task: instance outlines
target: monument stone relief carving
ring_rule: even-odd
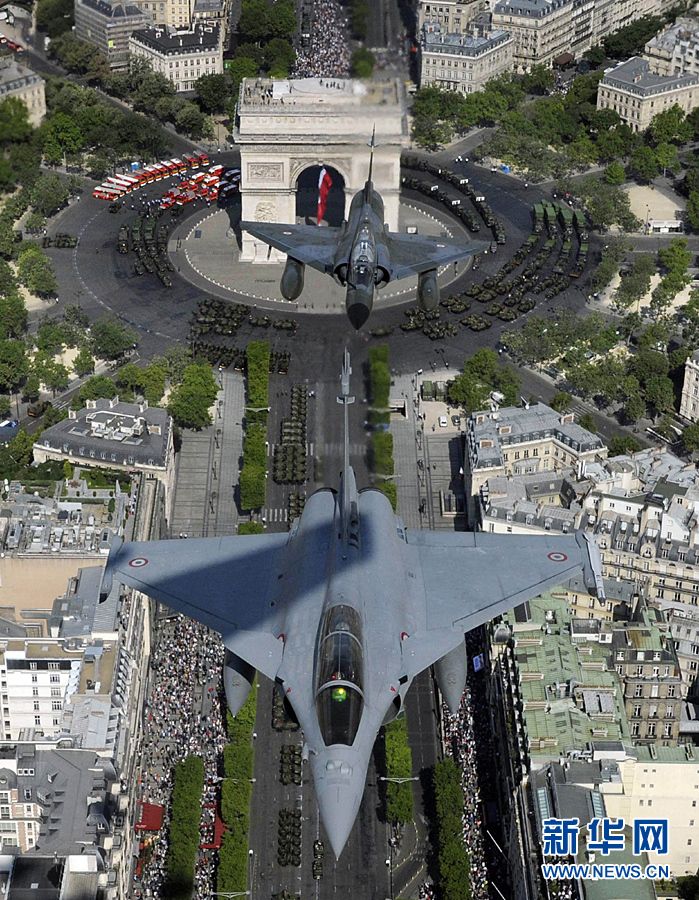
[[[277,220],[276,204],[272,201],[261,201],[257,203],[255,210],[254,220],[258,222],[276,222]]]
[[[283,167],[282,163],[248,163],[248,180],[254,180],[281,181],[283,177]]]

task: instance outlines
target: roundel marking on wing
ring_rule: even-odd
[[[568,556],[566,554],[559,552],[553,552],[549,553],[547,558],[553,562],[564,562],[568,560]]]
[[[140,557],[142,558],[135,558],[129,561],[129,567],[139,568],[144,566],[148,564],[148,559]]]

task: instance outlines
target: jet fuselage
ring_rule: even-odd
[[[403,674],[401,644],[415,629],[410,579],[403,560],[403,528],[384,493],[371,489],[355,494],[347,539],[343,543],[341,510],[337,493],[325,489],[310,496],[301,518],[294,523],[290,536],[291,563],[279,589],[279,614],[285,649],[276,685],[293,708],[304,734],[322,818],[333,849],[338,856],[350,833],[362,798],[369,761],[379,727],[399,712],[410,682]],[[328,567],[319,573],[319,565]]]
[[[344,226],[344,234],[340,241],[333,263],[333,275],[340,284],[347,286],[346,309],[348,317],[356,329],[360,328],[368,318],[373,304],[374,290],[387,284],[390,279],[391,266],[390,255],[384,236],[384,206],[381,198],[369,180],[363,189],[353,197],[347,222]]]

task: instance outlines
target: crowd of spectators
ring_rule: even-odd
[[[483,691],[475,691],[471,676],[466,685],[459,709],[453,716],[444,705],[444,734],[447,750],[461,770],[461,784],[464,794],[463,830],[470,866],[471,894],[474,900],[488,900],[490,894],[488,888],[488,869],[483,834],[483,811],[484,801],[481,795],[481,785],[486,775],[478,765],[479,744],[490,741],[488,732],[481,734],[476,722],[488,722],[486,697]]]
[[[348,23],[338,0],[312,0],[312,14],[308,17],[312,23],[310,38],[306,45],[298,48],[293,74],[295,78],[316,77],[327,78],[348,76],[350,69],[350,51],[348,37]]]
[[[191,754],[204,759],[205,777],[202,808],[217,803],[220,779],[219,774],[226,737],[223,712],[218,698],[224,651],[219,635],[182,616],[170,618],[164,625],[152,656],[150,691],[144,705],[144,729],[141,762],[140,792],[142,801],[162,806],[164,810],[163,826],[159,832],[149,836],[150,843],[134,893],[135,897],[152,896],[156,900],[167,897],[166,871],[167,840],[174,765]],[[210,898],[215,888],[215,850],[199,850],[195,869],[195,900]],[[211,809],[202,809],[202,843],[210,836]]]

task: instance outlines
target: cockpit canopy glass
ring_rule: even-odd
[[[316,673],[317,695],[317,711],[321,732],[326,745],[338,744],[351,745],[356,737],[363,708],[361,622],[359,615],[352,607],[340,604],[327,611],[322,625]]]

